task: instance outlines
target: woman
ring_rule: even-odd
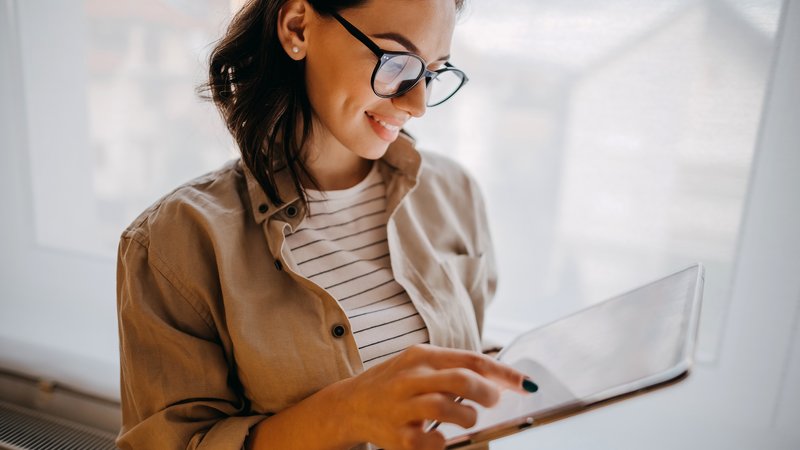
[[[442,157],[418,153],[401,128],[410,118],[423,116],[427,106],[448,99],[467,79],[447,62],[456,15],[461,4],[453,0],[382,1],[252,0],[237,15],[211,57],[209,89],[241,151],[242,158],[182,186],[149,208],[123,233],[119,250],[118,287],[123,419],[119,448],[298,449],[344,449],[368,443],[391,449],[442,449],[443,435],[422,429],[426,419],[470,426],[476,421],[475,409],[452,401],[457,395],[488,406],[497,402],[500,389],[523,391],[524,375],[479,353],[484,307],[493,294],[495,277],[485,213],[477,186],[457,165]]]

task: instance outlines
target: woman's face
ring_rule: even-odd
[[[320,151],[326,152],[333,146],[339,146],[363,158],[376,159],[383,155],[391,142],[397,138],[400,128],[412,117],[421,117],[425,111],[425,81],[421,81],[410,91],[399,97],[388,99],[374,95],[370,82],[377,60],[376,55],[332,17],[316,16],[306,31],[306,84],[314,118],[313,141]],[[456,15],[455,0],[371,0],[359,7],[340,11],[340,15],[366,35],[383,50],[412,52],[421,56],[431,70],[442,68],[449,55]]]

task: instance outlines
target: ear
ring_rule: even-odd
[[[289,0],[279,10],[277,31],[280,42],[289,57],[298,61],[305,58],[307,47],[306,34],[306,30],[315,12],[306,0]]]

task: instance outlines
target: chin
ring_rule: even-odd
[[[383,142],[385,143],[374,144],[366,148],[362,148],[355,152],[359,156],[366,159],[373,160],[377,160],[383,157],[388,149],[390,143]]]
[[[389,148],[392,143],[382,140],[373,138],[371,139],[367,138],[362,140],[359,142],[355,142],[351,149],[352,152],[365,159],[370,159],[374,160],[383,158]]]

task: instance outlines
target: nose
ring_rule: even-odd
[[[427,94],[426,91],[426,80],[423,78],[410,90],[401,96],[392,99],[393,103],[396,107],[409,113],[413,117],[420,118],[426,111]]]

